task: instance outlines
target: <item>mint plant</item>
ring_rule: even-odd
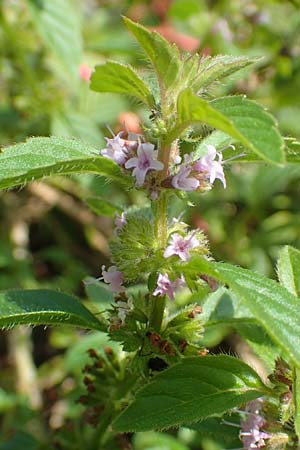
[[[167,429],[182,426],[210,435],[212,424],[216,430],[233,425],[239,428],[240,448],[299,449],[300,432],[299,393],[300,350],[299,281],[300,252],[290,247],[283,248],[278,261],[278,282],[246,269],[215,261],[209,249],[208,239],[200,229],[192,229],[178,217],[172,217],[169,211],[173,200],[178,197],[186,208],[190,191],[202,196],[218,182],[225,188],[230,181],[227,168],[236,163],[264,163],[276,165],[299,162],[299,143],[281,137],[275,120],[261,105],[240,95],[212,99],[213,85],[235,72],[256,62],[255,58],[223,56],[201,58],[197,55],[181,55],[177,49],[158,34],[125,18],[126,25],[144,51],[154,70],[148,77],[140,75],[130,66],[110,61],[96,67],[91,78],[92,91],[123,94],[145,104],[149,110],[149,122],[143,124],[143,134],[135,135],[125,130],[106,138],[106,146],[100,150],[74,139],[51,137],[32,138],[24,143],[4,148],[0,156],[0,186],[5,189],[56,174],[91,173],[102,176],[126,190],[138,190],[144,193],[144,206],[121,211],[116,207],[114,238],[110,241],[111,266],[103,266],[97,285],[105,295],[111,295],[110,310],[89,309],[72,296],[51,290],[14,290],[1,293],[0,324],[4,328],[22,324],[71,325],[105,332],[111,341],[122,344],[123,354],[111,347],[90,349],[91,363],[84,367],[86,392],[79,400],[85,408],[84,416],[95,429],[84,436],[86,448],[115,448],[115,436],[120,433]],[[209,356],[204,337],[207,329],[221,324],[233,326],[247,341],[269,368],[267,380],[263,380],[254,369],[236,357],[218,354]],[[62,438],[59,448],[68,448]],[[104,207],[109,204],[102,199],[99,204]]]

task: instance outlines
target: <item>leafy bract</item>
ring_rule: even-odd
[[[118,431],[145,431],[155,429],[162,429],[187,423],[195,422],[208,417],[217,415],[268,392],[255,371],[244,363],[232,357],[221,355],[219,356],[193,357],[187,358],[156,376],[154,380],[139,391],[133,401],[128,407],[117,419],[114,424],[114,429]]]
[[[82,42],[81,31],[81,25],[79,16],[76,12],[72,0],[50,0],[26,0],[31,12],[34,23],[41,37],[50,48],[60,61],[64,67],[74,78],[78,77],[78,68],[81,61]]]
[[[90,329],[103,330],[103,326],[99,320],[74,297],[60,292],[49,290],[12,290],[0,293],[0,327],[4,328],[22,324],[26,324],[35,325],[39,324],[50,325],[59,325],[66,324]]]
[[[260,60],[260,58],[242,56],[222,55],[217,56],[213,57],[208,56],[201,60],[198,72],[191,87],[194,91],[198,92],[201,90],[203,90],[213,83],[227,77],[240,70]]]
[[[112,160],[98,156],[98,150],[77,140],[73,139],[54,137],[39,137],[32,138],[23,143],[4,148],[0,154],[0,188],[8,188],[19,185],[51,175],[58,175],[87,172],[105,176],[125,185],[129,179],[123,176],[119,167]]]
[[[171,44],[157,32],[151,31],[141,25],[134,22],[127,18],[123,18],[127,27],[132,33],[147,55],[155,69],[158,76],[159,81],[167,88],[171,87],[175,83],[178,76],[181,64],[180,55],[177,47]]]
[[[211,264],[199,258],[195,258],[186,265],[186,270],[209,275],[228,285],[243,301],[245,305],[254,316],[257,322],[261,324],[271,338],[283,351],[284,356],[291,361],[298,367],[300,367],[300,304],[299,299],[278,283],[254,272],[228,264],[211,262]]]
[[[205,123],[233,137],[247,147],[261,158],[273,163],[284,163],[283,141],[277,129],[275,120],[270,114],[266,112],[262,106],[253,101],[249,100],[242,96],[236,96],[220,98],[211,102],[208,102],[195,95],[190,89],[186,89],[178,96],[177,111],[177,120],[173,129],[170,133],[168,140],[171,142],[179,136],[183,130],[198,122]]]
[[[91,89],[98,92],[106,92],[123,94],[137,98],[143,102],[151,108],[155,107],[155,101],[153,96],[144,82],[129,65],[124,65],[113,61],[109,61],[104,64],[96,66],[95,70],[91,78]]]

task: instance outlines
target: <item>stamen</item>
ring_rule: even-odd
[[[246,153],[241,153],[241,154],[234,156],[226,160],[222,161],[222,164],[224,164],[230,161],[237,159],[238,158],[242,158],[240,157],[246,156]]]
[[[222,418],[221,423],[229,426],[235,427],[240,429],[241,427],[241,425],[236,423],[230,422],[223,419]]]

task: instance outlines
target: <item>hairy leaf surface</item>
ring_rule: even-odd
[[[50,325],[59,325],[66,324],[85,328],[101,330],[104,329],[100,321],[74,297],[60,292],[48,290],[12,290],[0,293],[0,327],[4,328],[22,324],[26,324],[35,325],[39,324]]]
[[[124,94],[130,96],[136,97],[150,107],[150,108],[155,106],[155,102],[153,96],[144,82],[129,65],[124,65],[113,61],[109,61],[104,64],[96,66],[95,71],[92,75],[91,80],[91,89],[98,92],[106,92]]]
[[[145,431],[153,429],[161,429],[197,421],[212,416],[224,413],[225,411],[262,395],[268,391],[261,381],[256,372],[244,363],[232,357],[222,355],[218,356],[195,357],[187,358],[156,376],[154,380],[139,391],[134,400],[124,412],[117,419],[114,425],[116,431]]]
[[[205,123],[231,136],[244,145],[261,158],[270,162],[278,164],[284,162],[283,141],[278,131],[275,120],[270,114],[266,112],[262,106],[241,96],[226,97],[209,102],[204,100],[192,93],[191,89],[186,89],[178,96],[177,111],[177,121],[169,136],[169,141],[172,142],[185,129],[193,124],[200,122]]]
[[[127,27],[132,33],[147,55],[155,69],[159,79],[167,89],[176,83],[175,82],[179,73],[181,64],[180,55],[177,47],[171,44],[157,32],[151,31],[127,18],[123,18]]]
[[[73,173],[82,173],[87,172],[105,176],[118,182],[123,184],[130,183],[129,178],[124,177],[121,172],[119,167],[112,160],[98,156],[99,151],[93,147],[85,144],[80,141],[66,138],[50,137],[39,137],[32,138],[23,143],[4,148],[0,154],[0,188],[8,188],[19,185],[51,175],[61,175]]]
[[[228,264],[214,262],[210,263],[199,258],[195,258],[186,265],[187,270],[209,275],[226,284],[243,300],[244,304],[263,327],[272,339],[283,351],[284,356],[289,359],[298,367],[300,367],[300,304],[299,299],[278,283],[252,271]]]

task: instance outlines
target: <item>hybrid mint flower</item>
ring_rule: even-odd
[[[115,227],[115,232],[116,234],[122,229],[125,224],[127,224],[126,215],[127,213],[123,211],[121,215],[117,214],[114,222],[116,229]]]
[[[194,248],[199,246],[201,244],[195,236],[195,231],[189,235],[184,237],[177,233],[171,234],[171,242],[167,247],[164,253],[164,257],[167,258],[173,255],[178,255],[181,260],[186,261],[190,259],[190,255],[189,251]]]
[[[182,276],[174,281],[170,281],[168,274],[159,274],[157,282],[157,287],[153,293],[153,296],[162,296],[166,295],[172,300],[174,300],[174,295],[179,288],[184,286],[186,285],[184,277]]]
[[[157,160],[157,151],[154,150],[154,145],[150,143],[140,143],[137,150],[137,157],[130,158],[125,164],[125,168],[129,169],[134,168],[132,175],[136,177],[136,187],[141,187],[144,183],[146,175],[149,170],[154,170],[161,171],[164,167],[163,163]]]
[[[111,266],[106,272],[105,268],[105,264],[102,267],[102,276],[105,283],[109,284],[109,287],[112,292],[120,292],[124,290],[124,287],[122,286],[123,280],[124,282],[124,277],[122,272],[118,270],[116,266]]]
[[[101,155],[107,158],[111,159],[117,163],[117,164],[122,165],[126,162],[128,150],[126,146],[126,142],[125,140],[121,138],[121,137],[123,133],[122,131],[117,134],[118,135],[113,135],[113,136],[112,140],[106,137],[107,144],[106,148],[105,148],[100,151]]]
[[[266,424],[266,420],[259,414],[262,407],[263,399],[258,399],[248,403],[245,413],[247,414],[247,419],[241,423],[242,429],[240,433],[240,437],[243,443],[244,449],[248,450],[257,449],[265,447],[265,440],[271,438],[271,435],[261,430]]]
[[[192,170],[192,166],[185,165],[183,164],[180,168],[178,173],[172,177],[172,179],[171,183],[174,188],[179,189],[185,191],[193,191],[197,189],[199,187],[200,183],[197,179],[193,177],[189,177],[190,174]]]
[[[226,182],[223,167],[222,156],[222,152],[217,152],[215,147],[212,145],[206,145],[207,149],[208,149],[207,154],[194,163],[193,167],[192,167],[194,171],[199,172],[206,172],[208,177],[211,184],[213,184],[216,179],[220,179],[223,184],[224,188],[226,188]],[[215,160],[216,156],[218,156],[218,161]]]

